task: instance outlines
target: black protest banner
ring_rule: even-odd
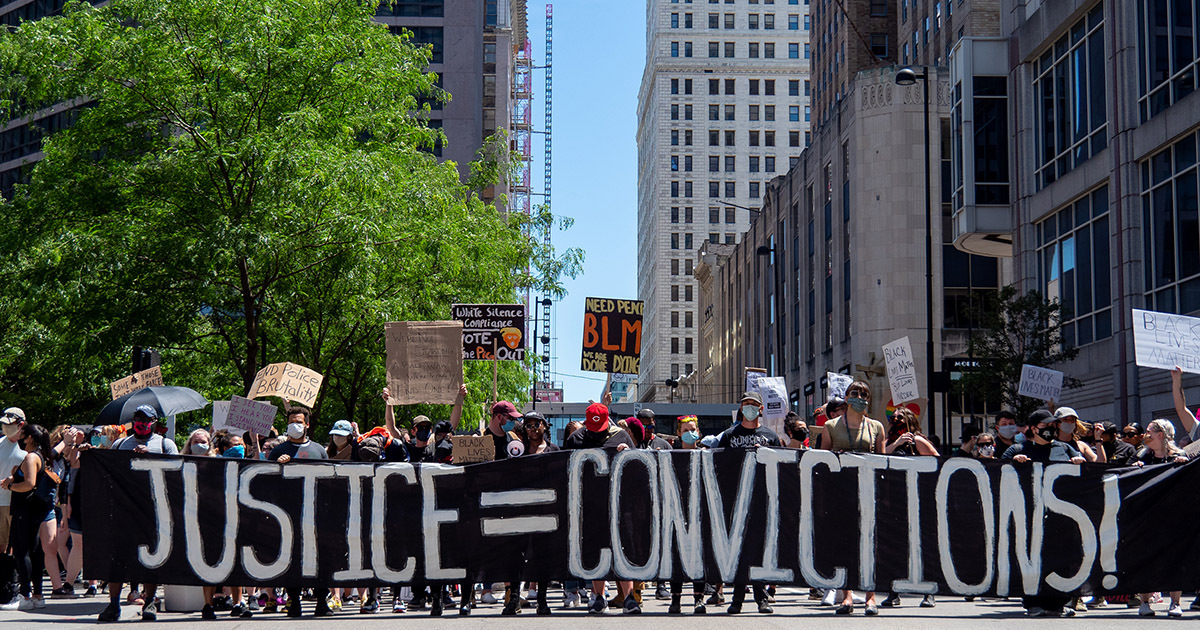
[[[83,457],[85,562],[91,577],[111,581],[185,584],[356,585],[435,581],[595,579],[746,581],[905,592],[1001,596],[1085,591],[1122,593],[1190,589],[1200,583],[1200,502],[1194,501],[1200,463],[1117,470],[1098,465],[1000,463],[964,458],[895,457],[765,448],[751,451],[586,450],[554,453],[465,466],[312,462],[273,463],[212,458],[138,455],[128,451],[86,451]]]
[[[599,298],[585,298],[584,333],[581,364],[581,370],[619,374],[638,374],[640,366],[640,353],[643,301]]]
[[[522,304],[453,304],[452,309],[452,319],[463,322],[463,360],[502,360],[523,361],[525,353],[525,334],[526,306]]]

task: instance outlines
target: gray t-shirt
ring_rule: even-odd
[[[154,453],[172,455],[178,455],[178,448],[174,442],[158,434],[153,434],[148,437],[143,439],[133,435],[128,436],[117,441],[113,448],[117,450],[133,450],[138,446],[146,446],[147,452]]]
[[[327,454],[326,449],[309,440],[299,444],[290,441],[286,441],[274,447],[271,451],[269,459],[273,461],[277,460],[284,455],[288,455],[292,460],[303,459],[327,459]]]

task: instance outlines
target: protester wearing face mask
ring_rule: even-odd
[[[204,429],[195,429],[189,436],[182,451],[182,455],[205,456],[214,456],[215,454],[210,447],[210,434]]]
[[[697,448],[697,442],[702,438],[697,426],[698,418],[692,415],[678,417],[678,430],[680,435],[679,448],[688,450]]]
[[[26,453],[20,446],[20,435],[25,422],[25,414],[20,408],[12,407],[5,410],[0,421],[0,426],[3,430],[3,437],[0,441],[0,475],[4,475],[18,466],[25,460]],[[8,489],[0,488],[0,554],[8,548],[10,536],[10,525],[12,517],[11,506],[12,494]],[[0,610],[16,609],[21,601],[19,597],[10,600],[11,594],[8,589],[0,592]],[[4,579],[0,586],[8,585],[9,579]],[[7,566],[8,575],[12,572],[11,566]]]
[[[1059,407],[1054,412],[1059,431],[1056,439],[1072,446],[1083,456],[1086,462],[1105,463],[1091,447],[1079,438],[1078,432],[1079,424],[1079,418],[1077,413],[1072,407]]]
[[[148,453],[172,455],[178,455],[178,448],[173,441],[155,433],[155,428],[158,417],[158,411],[149,405],[141,405],[135,411],[132,418],[132,434],[117,441],[112,448],[116,450],[131,450],[137,453]]]
[[[1002,452],[1011,446],[1025,439],[1024,432],[1026,428],[1018,424],[1015,414],[1007,410],[1002,410],[995,415],[995,434],[997,445],[997,450]]]
[[[1144,449],[1134,462],[1137,467],[1168,463],[1184,463],[1188,461],[1186,454],[1174,443],[1175,429],[1170,421],[1163,419],[1155,419],[1147,425],[1143,443]],[[1181,591],[1169,591],[1170,603],[1167,616],[1182,617]],[[1156,615],[1150,605],[1151,593],[1140,593],[1141,604],[1138,615],[1147,617]]]
[[[694,415],[687,415],[677,417],[677,425],[680,435],[680,439],[676,446],[676,450],[690,450],[699,448],[698,443],[701,436],[697,428],[698,418]],[[682,605],[683,579],[670,580],[669,586],[670,602],[667,614],[676,615],[682,613]],[[704,581],[692,582],[694,614],[703,614],[707,613],[704,601],[704,595],[705,585]]]
[[[357,461],[357,429],[349,420],[338,420],[329,432],[330,441],[325,448],[329,459],[340,461]]]
[[[1104,451],[1104,458],[1107,463],[1121,465],[1132,465],[1136,455],[1136,451],[1133,446],[1117,438],[1119,429],[1111,422],[1096,422],[1093,427],[1097,448]]]
[[[984,433],[978,436],[972,449],[971,456],[977,459],[984,459],[986,460],[995,459],[995,443],[992,435]]]

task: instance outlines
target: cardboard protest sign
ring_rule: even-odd
[[[587,371],[632,374],[639,374],[643,305],[643,301],[596,298],[586,298],[583,346],[582,350],[581,369]]]
[[[269,403],[251,400],[238,396],[233,396],[227,407],[227,413],[225,421],[226,426],[252,432],[257,435],[267,435],[274,424],[277,408]]]
[[[525,355],[525,330],[526,308],[525,304],[456,304],[451,306],[451,318],[463,323],[462,342],[463,360],[505,360],[522,361]]]
[[[1051,400],[1060,401],[1064,373],[1058,371],[1025,364],[1022,367],[1021,378],[1018,389],[1019,395],[1047,401]]]
[[[463,381],[463,362],[462,321],[419,321],[415,322],[393,322],[385,324],[385,332],[387,359],[386,369],[391,405],[414,404],[454,404]]]
[[[495,452],[494,441],[490,435],[466,435],[464,436],[452,436],[451,440],[453,445],[452,460],[454,464],[485,462],[494,460]]]
[[[213,432],[220,430],[227,427],[227,419],[230,405],[230,401],[213,401],[212,424],[212,428]]]
[[[888,376],[893,400],[899,403],[905,402],[919,398],[916,369],[909,340],[907,336],[883,346]]]
[[[829,397],[836,396],[845,399],[845,393],[848,388],[854,381],[853,377],[849,375],[831,372],[827,372],[826,376],[828,385]]]
[[[112,399],[115,400],[120,397],[151,386],[160,387],[164,385],[160,366],[154,366],[148,369],[110,383]]]
[[[1184,372],[1200,373],[1200,319],[1181,315],[1133,309],[1133,331],[1136,363],[1138,366],[1170,370],[1178,365]]]
[[[308,407],[314,407],[324,375],[297,364],[288,362],[271,364],[258,371],[246,398],[253,399],[272,396],[297,402]]]

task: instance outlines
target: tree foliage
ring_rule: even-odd
[[[13,118],[66,103],[74,108],[72,125],[45,138],[43,154],[0,214],[0,241],[6,254],[0,265],[0,382],[11,397],[47,418],[88,421],[107,397],[107,382],[128,373],[128,350],[133,344],[160,348],[167,383],[193,386],[213,400],[244,393],[263,362],[294,361],[326,375],[318,406],[329,423],[339,418],[378,419],[382,414],[384,321],[448,319],[451,302],[512,302],[533,280],[527,273],[538,245],[528,234],[540,218],[504,213],[479,198],[480,177],[462,185],[455,164],[437,161],[430,150],[445,137],[424,122],[430,99],[446,98],[426,69],[430,53],[372,21],[375,5],[354,0],[115,0],[101,7],[71,2],[61,16],[25,23],[0,37],[4,114]],[[529,379],[523,365],[503,365],[501,396],[528,400]],[[472,404],[490,397],[490,368],[468,367]],[[472,173],[500,175],[510,157],[493,151]]]
[[[978,315],[983,324],[969,340],[970,355],[985,362],[982,371],[964,373],[960,386],[964,391],[983,396],[990,400],[997,400],[1023,419],[1042,404],[1038,400],[1018,395],[1023,364],[1050,367],[1072,360],[1078,353],[1078,348],[1064,346],[1062,335],[1062,305],[1057,301],[1047,301],[1037,290],[1019,294],[1014,286],[1010,285],[1003,288],[995,300],[979,308]],[[1078,379],[1064,378],[1064,388],[1079,387]]]

